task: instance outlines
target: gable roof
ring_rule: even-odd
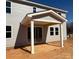
[[[34,20],[37,21],[35,20],[40,21],[53,23],[54,21],[52,20],[46,19],[40,20],[41,17],[44,17],[44,15],[47,16],[49,16],[54,18],[58,21],[55,21],[55,23],[67,22],[66,21],[68,20],[58,14],[52,10],[47,10],[49,11],[45,11],[37,13],[29,14],[25,16],[21,23],[24,24],[28,21]],[[46,15],[46,14],[47,14],[48,15]],[[50,16],[50,14],[51,14],[51,15]],[[40,17],[39,18],[39,16],[40,16]],[[27,22],[27,24],[28,24],[28,23]]]
[[[19,3],[26,4],[33,6],[35,6],[43,8],[50,10],[51,9],[52,10],[61,12],[66,13],[67,11],[57,8],[52,7],[45,5],[37,3],[31,1],[23,0],[9,0],[11,1]]]
[[[48,10],[48,11],[39,12],[39,13],[28,14],[27,16],[30,17],[36,16],[44,14],[48,14],[48,13],[56,17],[57,18],[58,18],[62,21],[66,21],[68,20],[58,14],[52,10]]]

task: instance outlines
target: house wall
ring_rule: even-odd
[[[60,27],[60,24],[54,24],[50,26],[46,26],[46,28],[44,25],[44,29],[43,33],[44,31],[43,37],[46,41],[46,43],[56,41],[60,41],[61,37],[60,34],[61,36],[61,31],[63,30],[63,36],[65,41],[67,38],[67,33],[66,26],[66,22],[64,22],[63,25],[63,29]],[[50,27],[53,27],[54,29],[54,35],[50,35]],[[55,28],[58,27],[59,29],[59,35],[55,35]],[[45,39],[45,37],[46,37],[46,38]]]
[[[60,41],[61,38],[60,37],[61,33],[60,28],[62,30],[60,27],[60,24],[53,24],[54,25],[44,26],[43,31],[43,36],[44,42],[48,42],[46,43],[50,42],[55,41]],[[55,22],[59,23],[61,22],[52,17],[48,16],[45,16],[38,19],[43,20],[51,20],[49,21],[53,20],[54,23],[57,23]],[[64,40],[68,39],[67,38],[66,27],[66,22],[63,23],[63,32]],[[50,35],[50,27],[53,27],[54,29],[54,35]],[[55,28],[58,27],[59,29],[59,35],[55,35]],[[37,18],[36,20],[38,20]],[[44,24],[44,23],[43,22],[43,24]]]
[[[9,47],[14,47],[15,45],[15,44],[17,37],[20,26],[20,23],[26,15],[26,14],[31,13],[33,13],[33,7],[32,6],[24,5],[12,2],[11,3],[11,14],[8,14],[7,12],[6,17],[6,21],[7,19],[6,24],[7,26],[11,26],[12,32],[11,30],[12,37],[10,38],[6,38],[6,46]],[[35,10],[40,11],[44,10],[46,9],[42,9],[38,8]]]
[[[59,41],[60,39],[60,25],[58,24],[53,24],[55,25],[48,26],[47,34],[46,41],[46,42]],[[50,35],[50,27],[53,27],[54,29],[54,35]],[[59,35],[55,35],[55,28],[58,27],[59,31]]]
[[[27,44],[27,40],[26,40],[28,35],[27,34],[27,27],[22,26],[20,23],[24,18],[26,15],[26,14],[31,13],[33,13],[33,7],[32,6],[24,5],[12,2],[11,3],[11,14],[6,14],[6,21],[7,19],[6,24],[7,26],[11,26],[12,31],[11,32],[12,37],[10,38],[6,38],[6,46],[9,47],[14,47],[16,45],[16,46],[25,45],[24,42]],[[45,37],[43,36],[44,39],[46,39],[46,42],[56,41],[60,39],[60,37],[59,39],[60,35],[56,36],[51,36],[50,37],[49,32],[50,34],[49,29],[51,26],[47,27],[46,25],[46,29],[43,29],[44,32],[46,30],[48,31],[44,33],[48,33],[46,34],[48,35],[44,34],[47,36]],[[64,37],[66,37],[66,32],[65,27],[66,23],[64,23],[63,27],[64,25],[64,34],[65,32]],[[44,11],[45,9],[38,8],[35,10],[40,11]],[[58,26],[59,28],[59,25],[51,25],[54,27]],[[51,39],[54,38],[56,39]],[[49,30],[47,30],[47,29],[48,29]],[[19,41],[20,42],[18,42],[18,41]],[[16,43],[16,42],[17,42],[17,43]]]
[[[66,13],[61,13],[61,17],[62,15],[65,19],[66,17]]]
[[[67,38],[67,25],[65,21],[63,24],[63,32],[64,40],[68,39]]]
[[[64,13],[56,11],[56,13],[61,13],[61,16],[65,18],[66,18],[66,13]]]

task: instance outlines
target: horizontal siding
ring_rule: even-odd
[[[46,42],[48,42],[59,41],[60,39],[60,28],[59,24],[54,24],[56,25],[52,25],[48,27],[48,29],[47,33]],[[54,27],[52,28],[58,27],[59,29],[59,35],[54,35],[50,35],[50,27]],[[55,30],[54,29],[54,34],[55,34]]]
[[[33,11],[33,7],[31,6],[19,4],[12,2],[11,3],[11,14],[8,14],[7,12],[6,17],[6,25],[9,26],[7,25],[12,26],[12,37],[11,38],[7,38],[6,41],[6,46],[9,47],[14,47],[18,33],[20,25],[20,23],[26,15],[26,14],[34,12]],[[37,8],[37,11],[43,11],[44,9]]]
[[[12,38],[7,38],[6,41],[6,46],[9,47],[14,47],[15,45],[15,44],[17,37],[20,26],[20,23],[26,15],[26,14],[34,12],[33,11],[33,7],[31,6],[25,5],[14,3],[12,1],[11,6],[12,6],[11,9],[11,14],[6,14],[6,25],[12,26]],[[47,31],[46,42],[50,42],[58,40],[60,40],[60,37],[59,39],[60,35],[58,36],[52,36],[48,35],[50,34],[49,28],[52,26],[47,27],[48,30]],[[66,29],[65,31],[66,27],[65,29],[66,23],[64,23],[64,30],[65,34],[64,32],[64,37],[66,37]],[[37,11],[44,11],[46,9],[37,8]],[[48,18],[41,18],[44,19],[50,19],[48,20],[52,19],[50,17]],[[58,25],[51,25],[54,26],[60,26]],[[44,30],[46,30],[45,28]],[[27,37],[27,36],[26,35],[26,37]],[[43,37],[44,37],[44,36],[43,35]]]

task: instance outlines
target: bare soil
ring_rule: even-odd
[[[6,49],[6,58],[9,59],[72,59],[73,53],[72,49],[73,50],[72,48],[74,47],[72,47],[73,45],[72,39],[67,39],[69,40],[65,40],[64,42],[64,46],[62,49],[60,46],[60,42],[53,42],[46,44],[35,45],[35,54],[32,54],[30,53],[31,49],[30,51],[30,46],[16,49],[12,48]]]

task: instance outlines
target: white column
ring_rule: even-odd
[[[64,47],[63,42],[64,37],[63,36],[64,32],[63,34],[63,23],[61,23],[60,26],[61,30],[60,28],[61,32],[61,36],[60,41],[61,41],[60,44],[61,42],[61,47]]]
[[[34,21],[31,21],[31,54],[34,54]]]

